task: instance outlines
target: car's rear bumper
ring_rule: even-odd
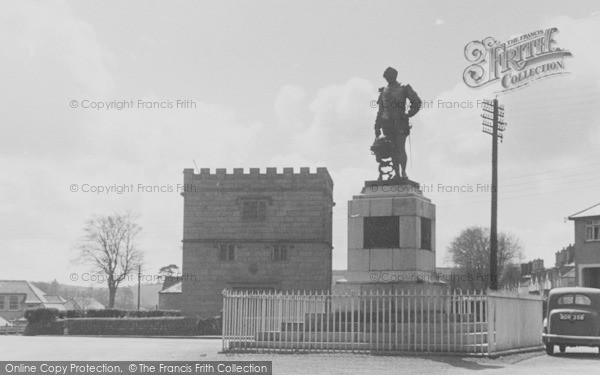
[[[595,346],[600,345],[600,336],[578,336],[562,335],[550,334],[542,333],[542,340],[544,344],[567,345],[590,346]]]

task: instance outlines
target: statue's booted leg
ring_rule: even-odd
[[[397,143],[398,139],[397,135],[394,135],[394,149],[392,155],[392,165],[394,173],[394,175],[393,179],[395,180],[399,180],[401,175],[400,173],[401,157],[398,147]]]
[[[399,163],[402,169],[402,178],[408,178],[406,171],[407,161],[407,155],[405,147],[406,139],[407,137],[405,133],[400,133],[397,137],[397,144],[399,155]]]

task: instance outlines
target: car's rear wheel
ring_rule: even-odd
[[[550,344],[546,344],[545,349],[546,353],[549,355],[553,355],[554,353],[554,345]]]
[[[565,353],[566,349],[566,346],[565,345],[561,345],[559,346],[560,350],[561,353]]]

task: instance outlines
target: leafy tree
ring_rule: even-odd
[[[505,266],[502,273],[500,277],[500,285],[505,286],[517,286],[520,281],[521,277],[521,270],[519,264],[511,263]]]
[[[105,216],[94,216],[86,222],[84,230],[85,234],[78,247],[80,251],[80,261],[93,266],[95,270],[106,275],[108,291],[108,308],[113,308],[115,304],[115,297],[119,286],[129,275],[134,273],[143,260],[143,254],[136,244],[136,238],[142,228],[135,222],[137,218],[129,213],[123,214],[116,214]]]
[[[473,226],[465,229],[456,237],[453,240],[447,249],[447,259],[457,267],[455,274],[453,286],[471,290],[477,289],[479,290],[488,289],[491,280],[489,263],[490,255],[490,232],[488,228]],[[513,263],[521,254],[523,250],[519,241],[515,236],[504,233],[498,233],[498,251],[497,255],[498,263],[498,275],[505,275],[505,270],[509,264]],[[514,278],[514,269],[510,274],[510,279]]]
[[[172,277],[179,269],[179,267],[178,266],[174,264],[170,264],[170,265],[162,267],[159,270],[159,274],[164,277]]]

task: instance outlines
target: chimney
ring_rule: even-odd
[[[59,284],[55,278],[54,281],[51,283],[50,292],[49,294],[52,295],[58,295]]]

